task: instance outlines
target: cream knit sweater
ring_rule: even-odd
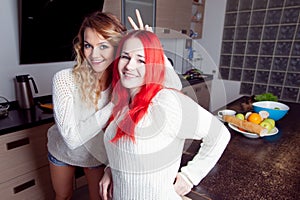
[[[78,88],[72,73],[72,68],[58,71],[53,78],[53,92],[54,116],[56,124],[48,130],[48,151],[59,160],[74,166],[91,167],[107,163],[107,158],[103,142],[103,133],[102,129],[107,125],[107,122],[111,114],[113,106],[110,102],[111,96],[111,87],[101,93],[101,97],[98,102],[98,112],[93,108],[88,108],[81,100]],[[181,90],[182,86],[179,78],[171,65],[167,60],[166,65],[166,77],[165,86]]]
[[[179,169],[181,157],[185,139],[202,139],[202,145],[192,161],[188,162],[187,166],[181,168],[181,174],[186,180],[190,181],[193,185],[197,185],[215,165],[225,149],[230,138],[230,134],[228,130],[219,120],[188,97],[178,92],[168,89],[163,89],[154,97],[147,113],[138,124],[135,131],[135,143],[126,138],[122,138],[114,144],[110,141],[115,135],[118,122],[122,119],[124,112],[127,108],[122,111],[108,127],[104,135],[104,142],[112,172],[113,182],[113,200],[171,200],[182,199],[176,193],[173,186],[174,181]]]
[[[103,163],[107,163],[107,159],[103,141],[103,133],[102,128],[106,125],[111,113],[113,106],[110,102],[111,87],[101,93],[101,97],[98,102],[98,112],[92,106],[90,108],[83,104],[79,94],[79,89],[76,84],[72,73],[72,69],[65,69],[56,73],[53,79],[53,97],[55,125],[48,130],[48,151],[59,160],[72,165],[86,167],[91,167],[100,165]]]

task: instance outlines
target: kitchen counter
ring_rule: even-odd
[[[188,86],[200,83],[207,81],[209,81],[213,79],[213,75],[209,74],[203,74],[199,77],[196,77],[192,79],[188,80],[184,79],[182,75],[178,75],[180,78],[182,85],[183,88]]]
[[[0,135],[22,130],[25,129],[48,123],[54,122],[54,118],[52,113],[47,113],[42,110],[37,106],[36,106],[32,109],[20,109],[16,106],[16,102],[12,102],[10,108],[8,116],[4,118],[0,118]],[[36,98],[35,101],[37,101],[48,102],[51,97],[52,96],[44,96],[46,97]]]
[[[257,139],[250,139],[245,137],[241,134],[231,129],[227,126],[231,134],[231,139],[224,153],[216,165],[212,170],[198,186],[193,188],[193,191],[187,195],[193,199],[231,199],[229,200],[238,199],[248,200],[265,199],[283,199],[288,200],[299,199],[300,193],[300,129],[299,116],[300,104],[284,102],[290,107],[288,114],[282,119],[276,122],[276,126],[279,130],[279,133],[273,136],[265,137]],[[199,147],[199,143],[193,142],[184,155],[182,162],[183,164],[192,157]],[[243,97],[225,106],[227,108],[232,109],[242,113],[240,103],[248,97]]]

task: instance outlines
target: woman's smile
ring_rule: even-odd
[[[105,71],[109,65],[113,62],[114,56],[114,47],[105,39],[94,30],[90,28],[86,28],[85,32],[84,33],[84,53],[86,58],[88,62],[95,72],[99,73]]]

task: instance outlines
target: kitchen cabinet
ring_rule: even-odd
[[[192,6],[192,0],[179,0],[175,1],[171,0],[153,0],[153,4],[156,4],[155,14],[155,27],[159,27],[154,32],[161,38],[175,38],[188,36],[190,31],[191,16]],[[116,15],[121,20],[123,6],[122,5],[122,0],[104,0],[103,11],[106,12],[110,12]],[[134,2],[136,6],[137,6],[146,2],[138,1],[133,1],[131,0],[132,6]],[[140,15],[145,18],[143,11]],[[187,35],[179,34],[184,31]],[[122,19],[123,23],[128,19]],[[135,14],[133,12],[132,17],[135,17]],[[130,9],[133,10],[135,9]]]
[[[193,0],[192,11],[192,15],[190,23],[191,37],[194,39],[198,39],[202,38],[203,26],[204,17],[205,5],[205,0]]]
[[[47,129],[54,123],[49,123],[41,125],[32,128],[28,128],[23,130],[5,134],[0,136],[0,187],[1,199],[19,200],[28,199],[54,199],[54,194],[51,182],[50,174],[47,157]]]
[[[210,94],[212,81],[211,80],[209,81],[205,81],[200,83],[192,84],[194,85],[189,85],[185,87],[183,87],[182,91],[183,93],[191,98],[205,109],[209,110],[210,102]]]
[[[192,0],[179,0],[175,1],[171,0],[157,0],[156,3],[157,4],[156,9],[156,27],[165,28],[171,29],[181,33],[181,32],[185,33],[189,36],[190,28],[190,24],[192,5]],[[168,35],[169,36],[167,31],[163,29],[159,29],[156,33],[157,34],[161,37],[164,38],[168,38]],[[172,32],[170,32],[170,37],[172,37]]]
[[[122,0],[104,0],[103,7],[102,11],[104,12],[108,12],[114,14],[120,21],[121,19],[121,11],[122,9],[121,4]]]

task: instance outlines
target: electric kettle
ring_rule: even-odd
[[[15,82],[16,92],[16,97],[18,104],[21,109],[29,109],[34,107],[34,98],[33,100],[32,90],[30,84],[30,82],[31,80],[35,93],[38,93],[38,90],[36,85],[34,79],[27,74],[28,75],[22,75],[16,76]]]

